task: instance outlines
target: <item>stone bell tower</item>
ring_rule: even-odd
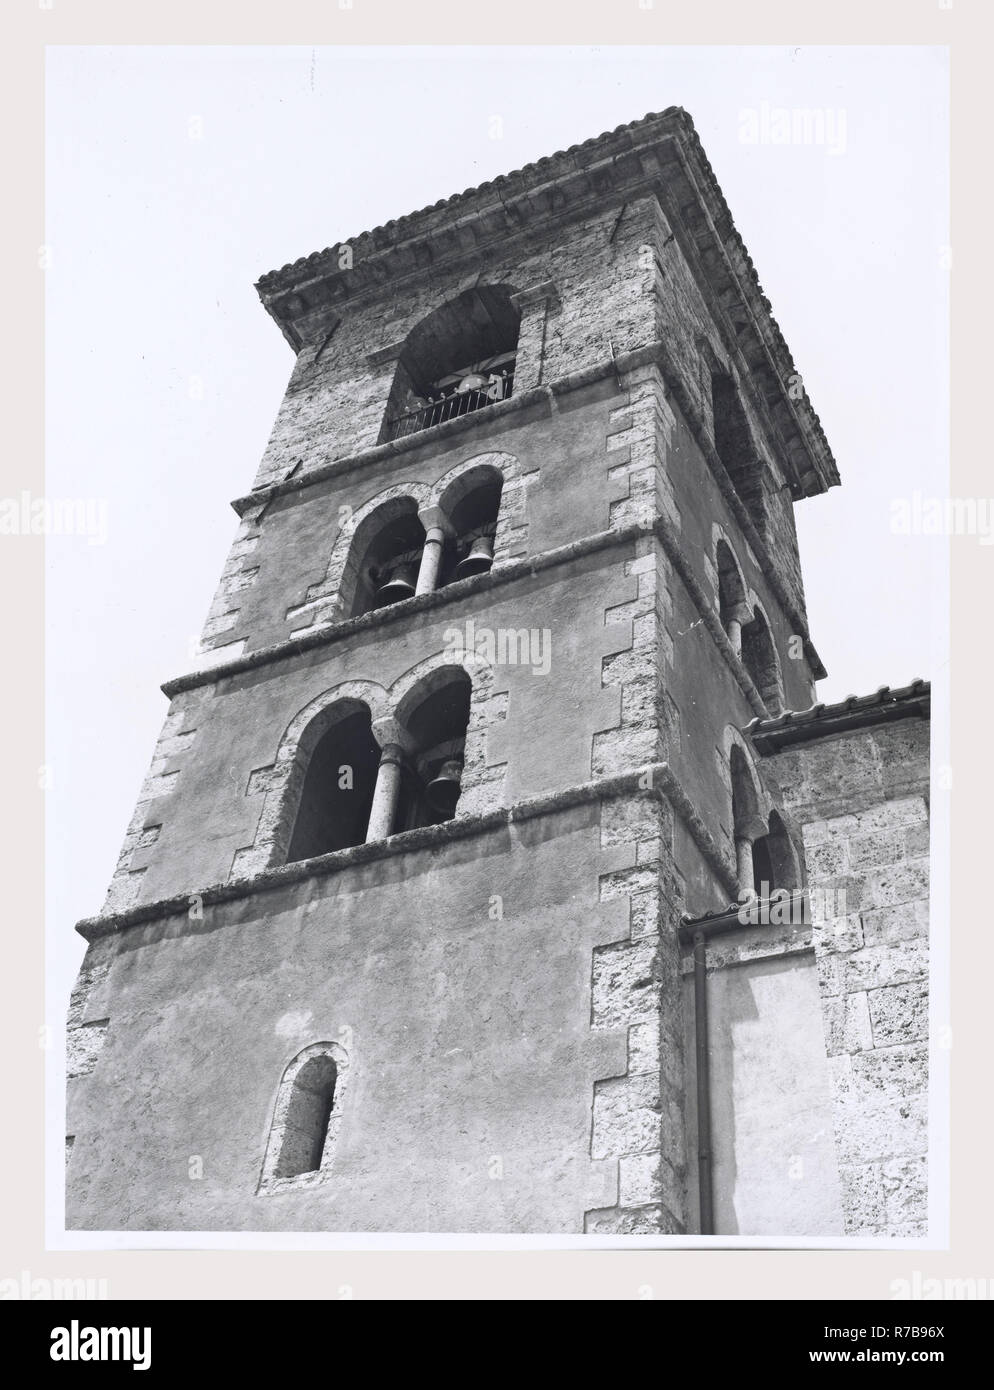
[[[102,914],[78,926],[90,944],[70,1010],[68,1224],[94,1229],[676,1233],[704,1230],[691,958],[685,918],[710,919],[739,895],[805,887],[803,827],[749,734],[810,706],[822,667],[807,630],[792,505],[839,482],[834,462],[764,296],[687,114],[671,108],[291,264],[260,279],[259,296],[296,356],[286,393],[252,488],[233,504],[241,522],[203,633],[199,667],[167,683],[168,715]],[[804,988],[789,1003],[818,1075],[773,1109],[767,1144],[802,1144],[804,1123],[828,1129],[804,1181],[775,1172],[749,1209],[757,1230],[803,1221],[814,1190],[838,1189],[820,1005]],[[715,1143],[735,1125],[742,1097],[714,1091]],[[829,1235],[844,1229],[836,1197],[813,1204]],[[784,956],[812,960],[811,929]]]

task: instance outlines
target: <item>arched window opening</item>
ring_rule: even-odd
[[[760,897],[769,897],[772,892],[783,890],[793,891],[801,886],[796,854],[782,819],[775,810],[769,817],[767,833],[754,842],[752,848],[755,889]]]
[[[775,887],[773,870],[767,837],[761,837],[754,842],[752,848],[753,872],[753,878],[755,890],[759,897],[768,897]]]
[[[732,807],[733,827],[736,834],[747,832],[755,827],[757,820],[761,820],[758,797],[746,755],[738,744],[732,744],[729,757],[732,791]]]
[[[766,525],[766,513],[762,464],[755,451],[745,413],[734,380],[726,373],[712,371],[711,376],[711,387],[715,445],[718,455],[740,498],[757,528],[763,533]]]
[[[274,1174],[275,1178],[287,1178],[317,1171],[321,1168],[334,1106],[338,1070],[335,1062],[330,1056],[319,1055],[309,1058],[296,1074],[289,1097]]]
[[[364,843],[376,781],[380,750],[371,731],[371,716],[368,706],[344,704],[330,707],[319,716],[320,727],[305,734],[297,757],[307,758],[288,856],[288,863]]]
[[[443,502],[451,526],[452,538],[446,545],[439,574],[439,587],[458,580],[489,572],[493,564],[494,548],[503,482],[501,474],[494,468],[481,468],[468,475],[458,500]]]
[[[784,709],[780,670],[775,647],[766,619],[759,608],[755,608],[750,619],[741,630],[741,651],[742,661],[770,714],[775,715],[782,713]]]
[[[414,750],[405,761],[395,824],[395,832],[441,823],[453,817],[460,796],[466,733],[470,713],[471,681],[464,671],[457,670],[445,683],[435,688],[414,709],[405,720]]]
[[[388,504],[368,518],[362,536],[357,532],[355,544],[354,575],[355,588],[350,616],[359,616],[374,609],[385,607],[414,595],[425,538],[424,526],[419,519],[414,499],[406,498],[392,505]]]
[[[512,395],[520,315],[511,302],[512,289],[506,286],[479,286],[466,291],[429,315],[410,332],[399,359],[381,439],[400,438],[484,407]]]
[[[306,1047],[286,1067],[278,1089],[259,1187],[260,1194],[317,1181],[330,1172],[337,1145],[350,1069],[348,1053],[337,1042],[319,1042]]]

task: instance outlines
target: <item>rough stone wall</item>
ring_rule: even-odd
[[[313,336],[302,347],[255,483],[257,489],[290,476],[303,477],[320,464],[358,454],[377,444],[397,359],[384,344],[398,344],[425,315],[478,279],[532,289],[534,300],[525,292],[517,389],[556,381],[658,340],[696,419],[708,430],[710,403],[703,353],[719,363],[728,360],[721,336],[734,337],[714,316],[721,308],[706,303],[694,268],[689,265],[654,197],[646,197],[557,228],[557,239],[537,249],[534,239],[482,252],[471,276],[464,265],[439,265],[431,278],[392,284],[389,299],[363,297],[313,326]],[[633,413],[629,428],[618,429],[612,448],[624,449],[630,428],[639,442],[629,468],[618,458],[614,476],[630,484],[613,511],[617,520],[645,509],[646,449],[663,449],[674,418],[655,372],[645,368],[622,383],[630,391]],[[769,559],[802,616],[804,604],[792,510],[768,435],[770,425],[750,402],[744,403],[758,453],[765,463]],[[258,580],[256,516],[244,518],[210,610],[202,641],[205,650],[237,643],[236,627],[245,589]],[[651,480],[658,492],[654,503],[673,524],[679,522],[665,470],[657,470]],[[638,417],[657,426],[658,439],[651,443]]]
[[[767,710],[741,659],[733,653],[720,622],[715,536],[724,536],[740,559],[753,602],[768,614],[786,705],[806,708],[813,689],[809,664],[790,658],[792,625],[770,588],[747,541],[653,364],[625,374],[621,381],[629,396],[610,413],[607,443],[610,482],[618,489],[609,511],[611,526],[654,523],[658,535],[637,543],[636,558],[625,570],[639,579],[636,597],[605,612],[605,623],[632,622],[632,646],[604,660],[603,682],[621,692],[621,720],[610,729],[594,734],[593,773],[603,775],[658,759],[668,760],[689,790],[711,835],[724,846],[727,861],[734,866],[724,732],[731,723],[740,727]],[[714,750],[714,759],[702,755],[705,749]]]
[[[765,493],[764,506],[766,518],[764,537],[770,554],[798,612],[806,618],[805,599],[794,513],[794,506],[782,469],[771,451],[761,446],[765,462]]]
[[[649,524],[661,517],[678,533],[681,523],[672,478],[666,464],[676,414],[668,400],[657,365],[649,364],[621,375],[619,383],[628,396],[627,402],[612,412],[606,450],[612,459],[607,479],[617,487],[618,495],[610,507],[610,525],[619,528],[634,522]]]
[[[714,613],[718,613],[718,581],[715,546],[718,538],[724,538],[734,554],[747,591],[754,590],[767,614],[782,670],[786,707],[799,710],[811,705],[814,688],[811,668],[800,645],[789,640],[797,631],[797,623],[779,600],[738,519],[718,485],[699,446],[679,408],[665,426],[665,466],[679,519],[679,530],[673,529],[690,578],[700,587]],[[798,606],[797,614],[803,621],[803,608]]]
[[[787,748],[770,759],[792,813],[802,822],[826,1042],[834,1094],[834,1120],[846,1234],[901,1237],[927,1233],[928,943],[929,822],[928,809],[928,723],[907,719]]]
[[[378,299],[365,298],[342,307],[341,319],[330,340],[317,339],[301,348],[254,484],[257,488],[332,460],[355,454],[377,445],[397,359],[379,360],[383,348],[400,342],[429,313],[476,282],[506,285],[520,292],[550,281],[556,288],[559,304],[549,314],[545,332],[522,341],[521,380],[538,379],[538,367],[527,356],[529,350],[543,350],[541,374],[545,383],[606,360],[612,343],[617,354],[651,342],[654,310],[651,284],[640,270],[640,252],[653,221],[655,200],[646,198],[631,204],[615,233],[618,209],[607,208],[561,231],[560,237],[536,247],[534,239],[502,242],[500,248],[483,250],[473,263],[440,264],[430,277],[419,276],[389,287]]]
[[[724,317],[723,306],[707,299],[701,287],[700,270],[688,262],[658,205],[648,248],[652,255],[657,339],[666,345],[667,356],[695,419],[702,424],[712,446],[716,438],[711,395],[711,367],[726,370],[736,357],[736,333]],[[750,373],[743,361],[738,376],[739,400],[757,458],[761,461],[763,504],[769,523],[760,536],[767,544],[769,558],[799,612],[804,615],[804,595],[797,538],[793,527],[792,502],[784,487],[784,473],[777,461],[777,441],[763,402],[753,399],[749,391]]]
[[[110,1008],[107,987],[111,961],[115,952],[114,942],[101,941],[90,945],[71,994],[66,1022],[67,1032],[67,1078],[71,1080],[88,1075],[94,1070],[106,1041],[110,1019],[104,1015]]]
[[[543,292],[525,295],[518,384],[550,380],[604,360],[605,354],[642,346],[656,336],[666,338],[671,363],[702,420],[708,418],[709,403],[702,363],[702,341],[713,359],[722,359],[721,334],[696,278],[655,199],[650,197],[561,228],[562,239],[522,258],[507,249],[482,255],[477,278],[537,285]],[[373,444],[379,436],[377,409],[382,411],[396,359],[382,344],[397,341],[442,299],[464,287],[458,269],[440,270],[430,281],[398,287],[387,304],[366,298],[315,328],[301,352],[256,485],[293,474],[299,477],[318,464]],[[612,411],[608,437],[608,481],[616,490],[608,512],[611,526],[661,517],[677,536],[682,525],[672,464],[682,429],[655,366],[629,372],[618,382],[628,397]],[[289,537],[278,526],[267,546],[259,509],[253,509],[243,520],[205,626],[202,647],[226,656],[273,640],[258,620],[260,605],[272,604],[273,584],[258,584],[278,548],[280,578],[288,577],[285,561],[301,548],[295,529]],[[283,603],[284,636],[338,619],[326,540],[323,559],[328,573],[297,588],[300,602]],[[791,509],[767,449],[780,528],[773,557],[787,556],[787,572],[797,568]],[[332,517],[363,502],[356,494],[357,475],[348,475],[338,490],[339,502],[323,509]],[[662,692],[653,722],[677,731],[681,715],[670,690]],[[523,519],[525,491],[516,481],[504,504]],[[811,681],[807,676],[787,696],[787,705],[804,705]],[[777,607],[772,618],[778,643],[791,634]],[[673,631],[659,617],[657,634],[672,655]],[[626,693],[626,718],[645,720],[630,705],[643,697],[630,688]],[[396,491],[397,462],[383,470]],[[526,459],[521,473],[534,478],[536,470]],[[686,548],[689,565],[696,561],[693,543]],[[659,602],[671,601],[664,585]]]
[[[619,717],[615,726],[593,733],[591,771],[593,776],[610,776],[618,772],[654,763],[662,758],[665,709],[664,688],[657,665],[660,643],[663,636],[666,607],[665,569],[661,564],[658,544],[650,539],[637,542],[635,559],[625,562],[625,574],[638,585],[635,597],[609,607],[604,614],[606,627],[613,629],[630,625],[631,644],[603,659],[601,676],[604,688],[616,691],[620,697]]]
[[[617,866],[599,876],[599,901],[618,904],[624,914],[622,938],[594,949],[591,1020],[594,1029],[625,1029],[627,1036],[626,1072],[594,1083],[591,1158],[618,1162],[618,1193],[615,1205],[585,1213],[585,1231],[616,1234],[680,1233],[686,1228],[683,1105],[684,1071],[683,1028],[676,929],[683,906],[673,862],[673,813],[667,802],[646,796],[610,802],[601,809],[600,846],[617,860]]]
[[[159,840],[166,801],[176,792],[180,774],[197,731],[196,727],[190,727],[189,713],[200,701],[195,697],[178,697],[168,712],[134,812],[130,821],[102,911],[111,912],[124,910],[137,901],[151,853]]]
[[[204,652],[229,644],[232,630],[237,624],[245,590],[258,580],[259,566],[254,556],[260,540],[259,526],[264,507],[252,507],[241,520],[224,566],[217,590],[211,604],[200,638],[200,649]]]

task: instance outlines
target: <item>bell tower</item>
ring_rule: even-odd
[[[830,453],[688,116],[673,107],[263,276],[258,294],[296,356],[287,390],[251,488],[233,503],[240,523],[204,628],[198,667],[166,683],[167,717],[102,913],[78,926],[90,944],[70,1012],[68,1223],[76,1228],[677,1233],[698,1230],[690,951],[681,920],[722,910],[761,875],[801,889],[805,854],[799,827],[742,730],[810,706],[822,667],[807,628],[792,505],[839,482]]]

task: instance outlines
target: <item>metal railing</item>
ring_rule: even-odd
[[[514,374],[510,372],[497,381],[484,388],[453,393],[418,409],[395,418],[391,426],[391,438],[398,439],[437,425],[445,421],[469,414],[512,395]]]

